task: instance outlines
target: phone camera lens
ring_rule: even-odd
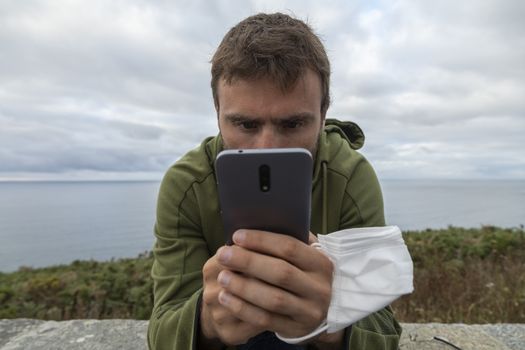
[[[259,167],[259,182],[260,188],[262,192],[268,192],[270,189],[270,168],[269,166],[264,164]]]

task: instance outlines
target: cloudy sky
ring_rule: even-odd
[[[243,18],[254,13],[281,11],[306,20],[323,39],[332,63],[332,105],[328,116],[355,121],[364,129],[367,139],[363,152],[373,164],[380,178],[469,178],[525,179],[525,2],[497,0],[441,1],[238,1],[54,0],[0,0],[0,180],[49,179],[160,179],[166,168],[205,137],[218,132],[209,85],[210,58],[225,32]]]

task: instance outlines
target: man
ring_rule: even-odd
[[[256,15],[243,20],[227,33],[212,59],[212,89],[220,132],[218,136],[205,139],[201,146],[185,155],[167,173],[160,188],[155,231],[156,239],[153,270],[155,304],[148,330],[149,347],[157,349],[220,349],[228,345],[243,349],[350,349],[397,349],[401,329],[388,308],[371,315],[340,332],[320,335],[299,346],[286,344],[275,337],[274,332],[286,337],[301,337],[316,329],[326,317],[330,302],[333,267],[329,259],[316,249],[289,236],[246,229],[234,233],[234,246],[225,246],[214,172],[214,160],[222,149],[241,148],[301,147],[309,150],[315,158],[312,192],[311,232],[325,234],[346,228],[384,225],[382,196],[374,171],[365,159],[354,150],[362,145],[364,137],[358,125],[325,119],[329,103],[329,62],[322,43],[306,24],[289,16],[277,13]]]

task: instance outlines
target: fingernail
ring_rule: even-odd
[[[224,291],[221,291],[219,294],[219,302],[224,305],[228,305],[230,303],[231,299],[231,295],[228,293]]]
[[[230,259],[232,255],[232,251],[230,247],[223,247],[220,252],[218,257],[220,262],[228,262]]]
[[[244,242],[246,237],[246,234],[244,230],[239,230],[234,233],[233,238],[234,242],[239,244]]]
[[[218,282],[223,286],[227,286],[229,283],[231,279],[231,275],[227,272],[226,271],[222,271],[218,276]]]

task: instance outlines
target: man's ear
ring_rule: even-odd
[[[216,114],[217,122],[217,126],[219,130],[219,132],[221,132],[220,117],[218,106],[216,106]]]

